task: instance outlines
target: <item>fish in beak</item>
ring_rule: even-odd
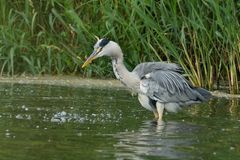
[[[100,47],[95,50],[93,52],[87,59],[82,66],[82,68],[86,67],[87,65],[91,63],[94,59],[96,59],[99,52],[101,52],[102,48],[103,47]]]

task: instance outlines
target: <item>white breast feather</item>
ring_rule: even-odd
[[[116,69],[116,64],[117,66],[116,61],[117,60],[112,60],[113,70],[115,75],[117,79],[120,79],[120,77]]]

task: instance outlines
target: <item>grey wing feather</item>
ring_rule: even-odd
[[[137,74],[140,78],[144,77],[147,74],[154,71],[159,70],[170,70],[175,72],[182,73],[182,68],[178,65],[173,63],[161,62],[147,62],[139,64],[134,68],[133,72],[137,73]]]
[[[186,105],[195,103],[199,103],[207,100],[209,96],[204,96],[199,92],[198,92],[197,88],[192,87],[188,81],[179,73],[171,70],[157,70],[149,73],[142,78],[140,82],[140,89],[143,93],[147,95],[152,99],[156,100],[162,103],[177,103],[181,105]]]
[[[182,73],[182,68],[176,64],[172,63],[162,62],[147,62],[137,65],[133,71],[139,76],[140,80],[140,90],[146,95],[152,99],[164,103],[169,103],[173,102],[182,105],[187,105],[195,103],[199,103],[208,100],[212,95],[206,90],[202,88],[196,88],[191,85],[184,77],[181,73]]]

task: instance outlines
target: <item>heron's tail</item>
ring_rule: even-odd
[[[196,88],[197,92],[200,94],[201,94],[202,97],[204,97],[204,101],[205,101],[209,100],[212,96],[212,95],[208,90],[201,88]]]

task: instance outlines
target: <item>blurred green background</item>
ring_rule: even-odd
[[[240,31],[239,27],[240,11],[240,1],[236,0],[195,0],[191,1],[177,0],[168,1],[164,0],[48,0],[0,0],[0,75],[5,76],[28,74],[38,75],[49,74],[53,75],[60,74],[68,74],[79,75],[83,77],[110,78],[114,76],[108,59],[101,60],[97,60],[91,65],[85,69],[81,69],[81,65],[86,58],[92,51],[93,46],[96,40],[94,36],[106,37],[119,43],[125,54],[125,63],[130,70],[136,65],[141,62],[152,61],[167,61],[180,64],[183,68],[191,82],[198,86],[203,86],[211,89],[215,89],[222,85],[227,85],[232,93],[239,92],[240,66]]]

